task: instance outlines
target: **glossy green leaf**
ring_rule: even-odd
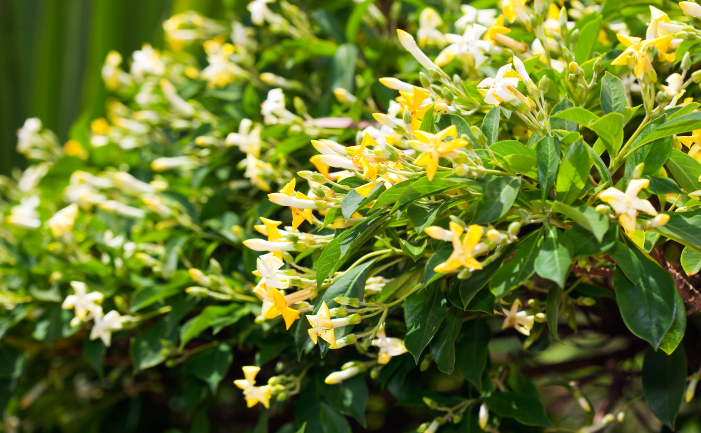
[[[364,427],[366,427],[366,419],[365,415],[369,396],[369,390],[364,376],[357,376],[350,379],[342,381],[342,385],[330,385],[322,386],[323,393],[332,408],[340,414],[353,417]]]
[[[83,356],[88,363],[101,378],[103,374],[103,359],[106,353],[107,349],[101,339],[89,340],[89,334],[86,334],[86,337],[83,343]]]
[[[472,320],[465,323],[463,335],[457,350],[457,359],[456,364],[459,371],[463,377],[475,387],[478,391],[482,392],[482,382],[489,355],[488,346],[491,339],[491,330],[485,321],[479,320]]]
[[[675,297],[677,293],[672,277],[653,260],[643,252],[631,241],[626,241],[626,245],[633,253],[640,263],[640,280],[636,282],[630,282],[628,274],[621,271],[622,263],[617,263],[617,268],[614,275],[614,286],[617,302],[624,322],[633,334],[649,342],[655,349],[659,347],[661,341],[673,324],[675,312]]]
[[[215,347],[210,348],[195,355],[186,361],[184,368],[185,374],[193,374],[198,378],[207,383],[211,390],[212,394],[216,394],[219,384],[225,377],[233,361],[232,347],[225,343],[221,343]]]
[[[517,177],[501,176],[493,176],[487,183],[484,189],[484,193],[477,206],[475,212],[475,218],[472,224],[479,224],[493,222],[502,217],[513,205],[518,194],[521,183],[521,179]]]
[[[583,141],[578,141],[571,146],[564,158],[559,170],[555,187],[555,193],[558,200],[565,204],[572,204],[581,194],[589,177],[589,174],[592,164],[587,146]]]
[[[669,221],[663,226],[652,229],[656,232],[689,247],[701,252],[701,209],[689,212],[675,212],[667,213],[670,217]]]
[[[343,217],[346,223],[350,219],[355,212],[365,204],[370,203],[376,199],[385,189],[383,183],[378,183],[367,197],[364,197],[356,192],[355,190],[351,190],[343,199],[341,203]]]
[[[683,270],[689,277],[697,273],[701,270],[701,253],[697,250],[687,246],[682,252],[680,260]]]
[[[552,206],[552,211],[563,214],[592,233],[599,242],[603,241],[604,236],[608,230],[609,226],[609,222],[608,218],[600,214],[592,207],[585,205],[574,205],[570,206],[560,202],[555,202]]]
[[[405,339],[405,345],[407,349],[413,356],[417,364],[423,351],[432,339],[438,330],[446,315],[446,300],[438,284],[432,284],[425,288],[425,298],[422,306],[416,318],[408,329]]]
[[[163,362],[168,357],[161,351],[165,348],[161,340],[166,340],[173,341],[175,337],[167,335],[166,321],[162,320],[147,328],[131,339],[129,351],[135,373],[155,366]]]
[[[500,116],[500,107],[495,105],[485,116],[481,128],[481,129],[487,140],[487,145],[490,146],[498,141],[499,128]]]
[[[553,136],[547,136],[538,141],[536,149],[537,157],[538,177],[541,188],[541,198],[544,202],[548,196],[551,189],[554,186],[560,161],[559,154],[559,145]]]
[[[601,82],[601,107],[604,114],[615,112],[623,114],[628,104],[627,97],[624,85],[620,78],[607,72],[606,72]]]
[[[537,274],[541,277],[555,282],[558,286],[563,287],[568,276],[572,260],[572,246],[568,238],[559,234],[558,230],[554,227],[546,224],[544,228],[545,239],[542,247],[538,253],[534,263],[534,267]]]
[[[596,115],[590,111],[580,107],[570,107],[550,116],[556,119],[562,119],[570,121],[585,126],[595,122],[599,120],[599,116]]]
[[[207,307],[198,315],[187,321],[180,331],[180,338],[181,340],[180,347],[184,347],[190,340],[196,337],[207,329],[212,326],[212,321],[217,318],[228,315],[240,308],[240,305],[233,303],[225,306],[211,306]]]
[[[553,285],[548,292],[546,300],[546,316],[549,329],[552,335],[557,341],[561,341],[557,331],[559,315],[559,308],[561,301],[563,290],[563,288],[558,285]]]
[[[678,293],[675,299],[675,314],[672,326],[660,343],[660,350],[664,351],[667,355],[671,355],[674,352],[681,342],[684,336],[686,329],[686,310],[683,299]]]
[[[455,362],[455,344],[461,330],[464,314],[463,310],[454,306],[449,306],[448,312],[431,344],[431,354],[439,370],[447,374],[451,374],[454,368]]]
[[[624,118],[622,114],[615,112],[607,114],[595,122],[585,126],[597,134],[604,144],[610,155],[614,155],[618,153],[623,141],[623,122]]]
[[[598,42],[599,34],[601,30],[603,21],[603,17],[597,14],[589,14],[576,23],[575,28],[579,30],[579,37],[573,48],[573,53],[575,57],[575,61],[580,64],[584,63],[590,59]]]
[[[532,426],[548,427],[549,428],[553,426],[546,413],[543,404],[539,399],[519,393],[511,392],[497,392],[484,399],[484,402],[491,411],[502,417],[512,418],[525,425]]]
[[[542,240],[542,230],[537,230],[522,238],[519,242],[517,251],[510,260],[500,267],[489,284],[490,291],[497,297],[501,297],[517,287],[535,273],[534,263],[538,253]]]
[[[694,112],[666,122],[646,135],[642,136],[640,140],[640,144],[651,142],[661,138],[692,131],[696,129],[701,129],[701,112]]]
[[[419,128],[419,130],[431,133],[433,133],[435,129],[434,126],[434,106],[430,106],[425,112]]]
[[[701,184],[698,177],[701,176],[701,164],[692,157],[676,149],[672,149],[669,158],[665,164],[676,181],[687,194],[701,189]]]
[[[566,94],[561,101],[556,104],[553,108],[551,112],[551,128],[558,130],[565,130],[570,132],[574,132],[578,131],[577,122],[572,121],[565,118],[558,118],[553,116],[567,110],[568,109],[574,107],[572,103]]]
[[[642,377],[643,393],[648,404],[653,413],[666,425],[671,429],[674,429],[674,423],[681,405],[686,383],[687,369],[687,362],[686,355],[681,345],[670,356],[662,351],[648,350],[643,362]]]
[[[579,225],[575,225],[570,229],[563,232],[562,236],[568,238],[572,247],[573,257],[587,257],[599,254],[607,251],[614,246],[617,240],[619,231],[617,226],[611,226],[606,233],[602,242],[597,241],[588,230]]]
[[[435,271],[434,268],[440,264],[445,262],[449,258],[453,251],[453,247],[452,244],[446,244],[441,247],[438,251],[431,255],[426,263],[424,275],[424,280],[423,285],[427,286],[439,278],[444,275]]]

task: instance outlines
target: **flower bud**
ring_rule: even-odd
[[[372,379],[376,379],[379,377],[381,370],[382,369],[378,366],[376,366],[372,368],[370,372],[370,376]]]
[[[278,401],[283,401],[287,400],[290,396],[290,393],[286,391],[283,391],[278,393],[276,398],[277,398]]]
[[[347,307],[343,306],[340,307],[334,308],[333,308],[329,310],[332,317],[343,317],[347,315],[348,311]]]
[[[644,162],[637,165],[636,166],[631,176],[632,179],[638,179],[642,177],[645,166]]]
[[[544,313],[540,312],[540,313],[535,314],[534,319],[537,323],[544,323],[546,320],[546,316]]]
[[[470,278],[471,278],[472,274],[469,269],[468,269],[462,268],[464,269],[461,269],[457,276],[459,280],[466,280]]]
[[[600,57],[598,57],[595,61],[593,65],[593,71],[597,74],[601,73],[603,69],[603,59]]]
[[[659,214],[653,218],[650,223],[650,228],[655,228],[663,226],[670,220],[670,216],[667,214]]]
[[[462,413],[458,413],[457,415],[456,413],[452,420],[453,424],[458,424],[462,421],[463,417],[463,415]]]
[[[293,99],[293,104],[296,112],[301,116],[305,117],[308,113],[307,107],[302,98],[295,96]]]
[[[454,95],[452,91],[446,87],[443,87],[442,92],[445,99],[450,103],[452,103],[454,99]]]
[[[403,112],[403,122],[408,125],[411,124],[412,118],[411,114],[408,109],[405,109]]]
[[[579,29],[575,29],[571,32],[570,37],[570,42],[573,46],[574,45],[577,43],[579,36]]]
[[[431,409],[435,409],[438,407],[438,403],[428,397],[423,397],[423,401],[426,406]]]
[[[192,269],[189,269],[189,274],[192,279],[199,284],[205,287],[211,287],[212,283],[212,279],[207,276],[203,274],[200,270],[194,268],[190,268]]]
[[[427,88],[427,89],[430,88],[431,84],[429,77],[423,72],[420,72],[419,76],[422,87]]]
[[[192,295],[192,296],[203,297],[207,297],[208,295],[208,291],[207,289],[202,287],[193,286],[185,289],[186,293]]]
[[[336,341],[336,348],[339,349],[355,343],[357,342],[357,336],[354,334],[350,334]]]
[[[470,128],[472,134],[477,141],[477,145],[484,147],[487,145],[487,140],[485,136],[479,127],[472,125]]]
[[[690,380],[685,392],[685,400],[688,404],[692,400],[695,394],[695,390],[699,380],[699,378],[698,374],[694,374]]]
[[[509,226],[507,230],[509,235],[513,236],[517,236],[519,232],[521,227],[521,223],[519,222],[512,222]]]
[[[429,72],[432,79],[438,81],[442,79],[441,74],[439,70],[437,69],[429,69]]]
[[[431,355],[430,354],[426,354],[423,359],[420,365],[420,371],[423,372],[427,370],[430,366],[433,359]]]
[[[479,411],[478,420],[479,425],[482,430],[485,430],[487,426],[489,418],[489,413],[488,409],[484,403],[480,407]]]
[[[574,61],[574,56],[570,50],[566,47],[563,47],[562,49],[563,53],[563,57],[568,63]]]
[[[690,53],[688,52],[686,52],[683,57],[681,62],[681,66],[683,70],[687,70],[690,69],[691,65],[691,60]]]
[[[426,422],[424,423],[423,423],[416,429],[417,433],[425,433],[427,430],[430,424],[431,423]]]
[[[616,420],[620,423],[624,421],[625,419],[625,412],[621,411],[616,414]]]
[[[697,70],[691,74],[691,78],[694,83],[701,83],[701,70]]]
[[[360,302],[359,298],[341,297],[337,297],[333,300],[337,303],[341,305],[347,305],[356,308],[360,306]]]
[[[601,215],[608,215],[610,214],[610,210],[609,206],[602,204],[601,204],[596,207],[597,214],[598,213]]]
[[[358,324],[360,323],[362,319],[360,315],[356,313],[347,317],[349,321],[349,324],[352,325]]]

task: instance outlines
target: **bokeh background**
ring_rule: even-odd
[[[69,138],[71,127],[78,118],[93,119],[104,113],[106,94],[99,72],[109,50],[118,50],[125,58],[147,41],[157,48],[163,48],[162,22],[174,14],[192,9],[212,18],[225,18],[233,8],[244,6],[246,2],[231,0],[0,0],[0,174],[9,174],[12,167],[24,167],[24,160],[15,152],[16,132],[27,117],[39,117],[45,126],[57,133],[63,143]]]

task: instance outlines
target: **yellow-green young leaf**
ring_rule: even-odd
[[[420,130],[431,133],[435,132],[434,123],[434,106],[430,106],[426,111],[420,125]]]
[[[404,192],[411,187],[412,184],[416,182],[419,178],[411,178],[391,187],[391,188],[382,192],[373,206],[370,210],[370,213],[384,206],[397,204],[396,203]],[[332,209],[328,212],[330,212],[334,209]]]
[[[452,172],[442,172],[437,174],[430,182],[427,177],[422,177],[417,181],[412,183],[401,195],[395,202],[393,210],[399,209],[402,206],[422,197],[433,194],[437,194],[446,190],[459,187],[464,188],[472,192],[481,192],[483,187],[481,183],[475,180],[463,178],[455,177]],[[396,187],[392,187],[387,192],[391,191]]]
[[[620,78],[607,72],[602,79],[600,97],[601,95],[601,103],[602,113],[607,114],[613,112],[624,114],[627,103],[627,99],[625,87]]]
[[[423,351],[432,339],[438,330],[446,315],[446,300],[438,284],[432,284],[421,291],[425,291],[425,297],[423,303],[405,337],[405,347],[413,356],[417,364]],[[419,295],[417,293],[411,296]]]
[[[449,243],[444,245],[429,258],[426,264],[424,275],[424,280],[423,285],[427,286],[439,278],[444,275],[435,271],[435,267],[444,262],[449,258],[453,251],[453,245]]]
[[[541,199],[545,201],[551,189],[555,183],[560,160],[559,155],[560,151],[558,142],[553,136],[545,136],[537,144],[536,150],[537,158],[538,177],[541,189]]]
[[[500,116],[500,107],[495,105],[485,116],[481,128],[483,133],[487,139],[487,145],[490,146],[498,141],[499,128]]]
[[[472,320],[465,323],[463,336],[458,346],[457,353],[457,367],[461,375],[481,392],[482,390],[482,380],[489,356],[488,349],[488,345],[491,339],[491,330],[485,321],[481,320]]]
[[[665,164],[676,181],[687,194],[694,192],[701,189],[701,184],[698,180],[701,175],[701,164],[692,157],[687,154],[676,149],[672,149],[669,157]]]
[[[450,306],[448,312],[431,344],[431,354],[439,370],[450,375],[453,371],[455,363],[455,344],[461,330],[464,314],[463,310],[454,306]]]
[[[562,119],[570,121],[581,125],[586,126],[599,120],[599,117],[595,114],[588,110],[580,107],[570,107],[552,115],[553,118],[558,119]]]
[[[535,273],[534,265],[542,240],[542,230],[537,230],[520,239],[518,249],[511,260],[499,268],[490,283],[489,287],[491,292],[497,297],[502,297],[512,290],[516,288],[524,281],[531,277]]]
[[[673,353],[679,345],[683,338],[686,328],[686,310],[683,299],[678,293],[675,299],[675,314],[672,326],[660,343],[660,349],[669,355]]]
[[[535,156],[523,155],[509,155],[504,157],[505,165],[507,169],[534,179],[538,179],[537,162]]]
[[[543,245],[539,252],[535,260],[534,266],[537,273],[540,277],[553,281],[559,286],[563,288],[569,272],[572,260],[572,247],[568,238],[560,235],[557,229],[549,225],[544,226],[545,239]]]
[[[356,211],[364,205],[377,199],[380,194],[386,190],[382,183],[378,182],[368,196],[364,197],[356,192],[355,190],[351,190],[343,199],[341,204],[342,208],[342,213],[346,224],[348,221]]]
[[[614,257],[617,262],[617,266],[614,276],[614,286],[617,302],[624,322],[634,335],[649,342],[656,350],[659,346],[661,341],[672,326],[675,313],[675,297],[677,293],[675,285],[670,274],[642,251],[631,241],[624,239],[627,247],[638,260],[640,268],[640,279],[636,282],[631,282],[629,275],[632,274],[629,263],[620,262]],[[619,243],[615,249],[625,248]]]
[[[547,416],[543,404],[538,398],[514,392],[499,392],[491,395],[483,400],[489,409],[498,415],[503,417],[512,418],[525,425],[532,426],[537,426],[549,428],[553,427],[553,425]]]
[[[648,350],[643,362],[642,377],[643,392],[646,400],[652,411],[661,421],[671,429],[674,429],[674,423],[682,401],[686,384],[687,366],[687,360],[683,346],[679,346],[672,354],[668,355],[662,351]]]
[[[565,156],[558,173],[555,189],[557,200],[566,204],[571,204],[580,196],[587,182],[592,164],[587,146],[584,142],[580,140],[572,145]]]
[[[489,179],[484,189],[484,194],[476,206],[474,224],[493,222],[502,217],[513,205],[518,194],[521,183],[520,177],[500,176],[495,176]]]
[[[691,276],[697,273],[701,270],[701,252],[687,246],[682,252],[680,261],[683,269],[688,276]]]

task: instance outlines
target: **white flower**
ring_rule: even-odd
[[[527,315],[526,311],[517,311],[521,305],[521,300],[516,299],[509,310],[505,313],[505,317],[502,328],[503,329],[510,327],[514,327],[519,332],[527,336],[530,335],[530,332],[535,322],[535,316],[531,315]]]
[[[641,190],[647,187],[650,181],[647,179],[632,179],[629,183],[625,193],[613,187],[611,187],[599,194],[600,199],[610,205],[619,216],[619,222],[627,232],[631,233],[635,231],[636,227],[636,218],[639,210],[640,211],[656,216],[657,212],[649,201],[637,197]]]
[[[164,78],[160,79],[160,85],[164,96],[168,100],[175,110],[188,117],[192,117],[195,113],[195,109],[188,103],[184,99],[179,96],[175,88],[171,82]]]
[[[127,194],[135,195],[146,194],[152,194],[156,192],[156,189],[148,183],[139,180],[127,172],[116,172],[113,177],[117,187]]]
[[[371,345],[379,348],[378,359],[378,364],[387,364],[393,356],[398,356],[407,352],[403,340],[396,338],[391,338],[387,337],[384,328],[384,323],[380,328],[376,336],[377,338],[372,341]]]
[[[99,337],[108,348],[111,344],[111,333],[118,330],[122,329],[124,319],[117,311],[113,310],[102,316],[101,311],[100,314],[95,314],[94,319],[94,324],[91,330],[90,336],[90,340],[94,340]]]
[[[71,231],[78,215],[78,205],[74,203],[56,212],[47,222],[51,231],[54,236],[59,237]]]
[[[367,279],[365,289],[364,291],[366,295],[373,295],[381,292],[384,286],[392,280],[390,280],[380,276],[376,276]]]
[[[495,78],[488,77],[481,81],[478,85],[479,88],[487,87],[488,89],[484,98],[486,103],[493,105],[498,105],[502,102],[512,101],[519,98],[512,92],[518,85],[520,79],[516,75],[511,69],[511,62],[499,68]]]
[[[433,9],[428,7],[423,9],[419,17],[419,28],[417,35],[419,45],[424,46],[428,43],[442,44],[444,40],[444,35],[436,28],[444,23],[443,22],[439,14]]]
[[[178,157],[164,157],[158,158],[151,162],[151,167],[153,171],[159,172],[169,170],[175,168],[189,168],[193,166],[193,161],[187,156],[180,156]]]
[[[269,253],[257,258],[257,268],[258,276],[262,277],[260,284],[265,284],[266,286],[278,289],[284,289],[289,287],[289,281],[287,281],[287,275],[278,270],[284,265],[283,261],[278,258],[273,254]]]
[[[684,81],[682,77],[679,73],[672,73],[666,80],[668,86],[662,86],[665,91],[667,95],[672,97],[672,101],[668,104],[666,108],[670,108],[675,107],[679,99],[685,92],[683,85]]]
[[[42,139],[39,133],[42,128],[42,123],[40,119],[36,118],[28,118],[23,125],[17,132],[18,140],[17,151],[24,154],[32,147],[36,146],[36,143],[42,141]]]
[[[485,9],[479,10],[472,6],[468,5],[461,5],[461,10],[464,15],[455,22],[455,27],[459,29],[465,28],[468,24],[477,23],[487,27],[493,25],[496,20],[497,11],[494,9]]]
[[[451,44],[443,50],[436,59],[435,63],[440,66],[444,65],[450,62],[453,58],[457,57],[474,64],[475,68],[479,68],[486,59],[485,53],[489,52],[492,47],[490,42],[480,39],[483,33],[487,30],[484,26],[477,24],[467,25],[463,35],[447,34],[446,37]]]
[[[32,196],[28,197],[22,198],[20,204],[11,208],[11,214],[6,217],[6,222],[16,226],[31,229],[35,229],[41,227],[41,221],[39,218],[39,214],[36,209],[40,203],[40,199],[36,196]]]
[[[323,155],[342,155],[346,156],[350,155],[344,146],[334,141],[326,139],[319,140],[311,140],[313,147]]]
[[[315,160],[322,163],[335,168],[340,168],[348,170],[358,170],[358,167],[350,160],[342,156],[338,155],[315,155]]]
[[[265,20],[272,15],[276,15],[267,7],[267,3],[273,2],[275,0],[255,0],[248,4],[247,8],[251,13],[251,20],[254,24],[259,26],[264,24]]]
[[[67,202],[76,203],[81,207],[88,210],[93,204],[101,203],[106,200],[106,196],[97,193],[91,185],[87,184],[74,184],[66,187],[64,191],[64,198]]]
[[[271,90],[270,90],[265,101],[261,105],[261,112],[264,117],[264,124],[276,124],[280,122],[280,120],[294,120],[296,117],[285,108],[285,97],[282,88],[276,88]]]
[[[75,294],[67,296],[62,305],[62,309],[75,309],[75,317],[81,321],[86,320],[89,314],[91,313],[95,315],[101,314],[101,308],[98,304],[102,302],[104,295],[99,292],[95,292],[87,293],[87,287],[85,283],[77,281],[71,281],[70,284],[74,290]]]
[[[236,145],[241,152],[254,155],[255,157],[259,157],[262,142],[261,139],[262,125],[253,126],[253,122],[248,119],[243,119],[239,126],[238,133],[229,133],[225,141],[226,145],[231,146]]]
[[[410,84],[395,78],[389,77],[383,77],[378,80],[385,86],[393,90],[409,92],[413,92],[414,86]],[[391,101],[394,102],[396,101]]]
[[[285,241],[270,241],[254,238],[256,239],[249,239],[243,242],[246,247],[255,251],[295,251],[295,245],[293,242]]]
[[[397,31],[400,42],[405,49],[426,69],[439,69],[439,67],[428,58],[421,50],[416,43],[413,37],[408,33],[404,31],[399,29]]]
[[[163,199],[157,196],[148,196],[143,198],[143,202],[149,209],[158,214],[162,217],[166,218],[172,215],[173,211],[163,200]]]
[[[143,80],[145,74],[160,76],[164,75],[166,71],[165,65],[160,58],[158,51],[153,49],[150,44],[143,44],[142,49],[133,53],[133,61],[131,67],[131,72],[139,81]]]
[[[51,167],[51,164],[46,162],[41,163],[29,166],[23,173],[18,182],[18,189],[22,192],[28,192],[35,188],[41,180],[48,172]]]
[[[300,209],[318,209],[319,207],[314,200],[296,198],[283,193],[272,193],[268,195],[270,201],[281,206],[285,206],[292,207]]]
[[[118,214],[127,217],[138,219],[144,218],[145,212],[141,209],[129,206],[115,200],[109,200],[100,204],[100,208],[104,210]]]
[[[234,53],[234,46],[228,43],[222,44],[213,40],[204,42],[204,47],[207,54],[207,60],[209,64],[206,68],[202,70],[200,74],[201,78],[208,82],[209,87],[224,87],[234,81],[241,72],[241,70],[235,63],[230,60],[230,56]]]
[[[237,21],[232,23],[231,39],[237,47],[242,47],[251,50],[255,50],[257,45],[256,39],[253,37],[255,32],[252,28],[247,28]]]
[[[331,373],[325,379],[325,383],[329,385],[337,384],[343,381],[353,377],[362,372],[361,368],[357,366],[353,366],[343,370]]]

